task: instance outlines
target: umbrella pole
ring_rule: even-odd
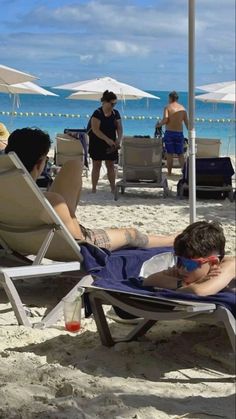
[[[189,198],[190,220],[190,224],[196,221],[196,173],[195,150],[195,128],[194,124],[195,116],[195,0],[188,0],[188,97],[189,119],[188,135],[189,137]]]

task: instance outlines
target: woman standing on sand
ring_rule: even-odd
[[[97,184],[99,179],[102,161],[105,161],[107,171],[107,175],[110,185],[112,194],[114,193],[115,187],[115,171],[114,164],[118,159],[118,151],[122,137],[123,132],[121,118],[119,112],[114,108],[117,103],[117,96],[112,92],[106,90],[101,98],[102,106],[96,110],[94,112],[91,118],[90,126],[88,131],[89,139],[89,153],[92,160],[93,167],[92,168],[92,192],[96,193]]]

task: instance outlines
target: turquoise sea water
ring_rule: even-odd
[[[13,98],[6,94],[0,94],[0,121],[4,123],[10,131],[19,128],[27,126],[33,126],[38,127],[49,132],[53,141],[57,132],[63,132],[64,128],[83,128],[87,126],[88,118],[97,107],[101,105],[95,101],[71,100],[65,98],[72,92],[61,90],[53,90],[60,96],[56,97],[33,95],[20,95],[20,106],[13,109]],[[201,119],[196,121],[196,137],[220,138],[222,142],[221,151],[222,154],[235,154],[235,113],[233,105],[225,104],[219,104],[215,105],[196,101],[196,119]],[[162,118],[163,108],[167,104],[168,92],[151,91],[151,93],[160,97],[160,100],[147,100],[145,99],[133,101],[119,102],[117,108],[120,112],[123,120],[124,132],[127,135],[153,135],[157,116]],[[182,91],[179,95],[179,100],[187,109],[187,93]],[[11,112],[13,111],[17,112],[17,116],[6,115],[6,112]],[[43,115],[34,115],[39,113]],[[187,131],[185,135],[187,138]]]

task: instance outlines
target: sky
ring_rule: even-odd
[[[152,90],[187,90],[188,78],[188,0],[42,0],[0,0],[0,63],[35,75],[40,78],[39,84],[46,86],[54,86],[75,81],[92,79],[96,77],[109,76],[143,89]],[[196,63],[195,74],[196,86],[206,83],[235,80],[235,0],[196,0]]]

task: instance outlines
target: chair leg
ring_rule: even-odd
[[[219,306],[216,313],[218,320],[223,322],[229,337],[232,347],[234,352],[236,352],[236,334],[235,319],[231,312],[224,308]]]
[[[143,319],[145,320],[140,320],[140,321],[126,337],[122,339],[119,339],[119,342],[128,342],[134,340],[135,340],[139,337],[143,336],[157,321],[155,320],[149,320]]]
[[[23,325],[27,327],[32,327],[32,325],[26,315],[26,313],[21,300],[14,284],[10,277],[5,273],[1,273],[0,276],[0,282],[2,285],[7,295],[17,319],[19,325]]]
[[[42,329],[56,323],[62,316],[63,314],[63,308],[64,304],[63,300],[60,300],[58,304],[44,316],[40,322],[34,324],[34,328]],[[68,293],[64,298],[72,297],[78,290],[79,286],[78,282]]]
[[[91,293],[89,295],[89,299],[96,324],[100,337],[102,344],[106,346],[112,346],[116,343],[123,342],[129,342],[135,340],[139,337],[144,335],[156,322],[156,320],[150,320],[144,319],[139,322],[132,330],[132,331],[122,338],[114,339],[111,334],[109,326],[106,319],[102,305],[102,301]]]
[[[109,347],[114,345],[116,343],[115,342],[112,337],[110,331],[104,312],[102,305],[101,300],[92,295],[92,293],[89,293],[88,295],[93,315],[94,315],[94,319],[96,323],[97,329],[99,333],[102,344]]]

